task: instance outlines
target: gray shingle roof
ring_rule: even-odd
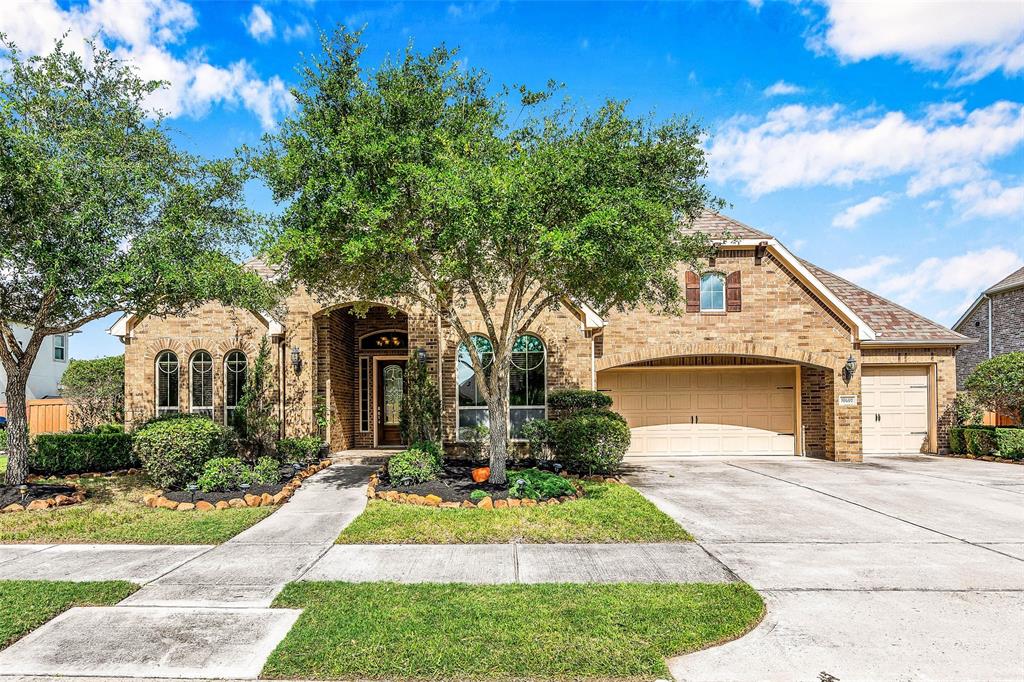
[[[988,294],[1018,287],[1024,286],[1024,266],[1017,270],[987,289],[984,293]]]
[[[772,239],[771,235],[766,234],[730,217],[710,211],[706,211],[692,222],[692,224],[683,228],[683,233],[692,233],[701,232],[706,234],[713,239],[723,238],[726,234],[735,239]]]

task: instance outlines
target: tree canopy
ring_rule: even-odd
[[[123,423],[124,416],[125,376],[124,355],[120,355],[88,360],[71,360],[61,379],[61,395],[68,402],[70,409],[69,419],[74,427],[83,430],[110,423]]]
[[[979,364],[966,380],[965,386],[971,393],[976,401],[991,411],[1021,418],[1024,414],[1024,352],[1013,352],[994,357]]]

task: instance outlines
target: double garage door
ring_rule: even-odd
[[[625,416],[632,432],[631,456],[746,455],[792,455],[795,451],[795,392],[796,370],[792,367],[719,369],[648,368],[607,370],[598,374],[598,389],[608,393],[613,399],[613,408]]]

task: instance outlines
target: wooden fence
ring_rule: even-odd
[[[1014,419],[1012,416],[1004,414],[998,414],[994,412],[985,412],[983,424],[989,426],[1014,426],[1018,424],[1018,420]]]
[[[62,399],[29,400],[27,404],[29,431],[31,435],[69,431],[68,404]],[[0,416],[7,417],[7,405],[0,405]]]

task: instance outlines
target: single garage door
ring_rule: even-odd
[[[613,408],[625,416],[632,430],[631,456],[737,455],[794,454],[795,410],[795,369],[791,367],[722,369],[712,368],[655,368],[606,370],[598,374],[598,389],[610,394],[614,401]]]
[[[865,454],[904,453],[918,453],[928,449],[928,369],[923,367],[879,367],[865,366],[863,370],[862,387],[863,448]]]

